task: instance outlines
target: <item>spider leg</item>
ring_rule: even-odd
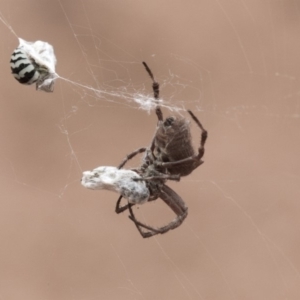
[[[202,157],[203,157],[205,149],[204,148],[205,143],[208,135],[207,132],[202,125],[198,119],[192,112],[193,111],[188,110],[188,112],[191,116],[192,118],[201,130],[202,131],[201,136],[200,146],[198,150],[198,154],[197,157],[199,161]]]
[[[178,194],[170,188],[168,186],[164,185],[161,190],[161,194],[158,196],[176,213],[177,217],[175,219],[165,226],[158,228],[154,228],[142,223],[136,219],[134,215],[131,207],[129,207],[130,214],[129,218],[134,222],[138,230],[144,239],[158,234],[162,234],[168,231],[176,228],[182,224],[188,213],[188,209],[184,202]],[[150,231],[143,231],[142,228],[149,230]]]
[[[155,110],[158,120],[158,124],[163,122],[163,114],[161,109],[159,105],[159,84],[154,78],[154,76],[151,70],[146,63],[147,62],[142,62],[146,70],[153,82],[152,87],[154,95],[154,99],[156,100],[156,105],[157,103]],[[150,148],[153,158],[156,159],[155,154],[154,156],[155,143],[155,139],[156,133],[152,141]]]
[[[139,178],[133,178],[134,181],[150,181],[150,182],[154,179],[162,179],[167,180],[167,179],[176,181],[180,181],[180,175],[173,175],[169,174],[171,175],[160,173],[156,176],[145,177]]]
[[[159,105],[157,105],[155,110],[157,117],[159,121],[163,122],[163,114]]]
[[[199,162],[198,166],[202,164],[203,162],[204,161],[200,161],[201,157],[202,157],[204,153],[199,158],[199,154],[195,156],[191,156],[187,158],[181,160],[170,162],[164,162],[156,161],[155,164],[157,166],[168,167],[192,161],[199,161]]]
[[[183,214],[179,216],[174,220],[165,226],[158,228],[154,228],[145,224],[144,224],[137,220],[136,219],[130,206],[129,210],[131,210],[129,217],[135,224],[142,237],[145,238],[151,237],[158,234],[163,234],[170,230],[174,229],[181,225],[188,213],[187,209]],[[144,228],[150,230],[145,232],[140,228]]]
[[[143,147],[141,148],[140,148],[134,151],[125,157],[124,159],[118,167],[118,169],[121,169],[127,162],[127,161],[131,159],[138,154],[141,153],[145,152],[148,149],[144,147]]]
[[[136,204],[130,203],[128,202],[126,205],[122,206],[120,206],[121,200],[123,197],[121,194],[117,201],[115,211],[117,214],[121,213],[128,209],[130,209]],[[149,202],[153,201],[157,199],[157,197],[152,197],[154,198],[149,198],[147,202]]]
[[[143,62],[143,64],[145,68],[153,82],[152,86],[154,94],[154,97],[157,101],[159,98],[159,83],[155,81],[154,77],[152,72],[146,63],[147,62]]]
[[[129,207],[129,211],[130,213],[129,218],[134,222],[136,227],[140,233],[143,237],[144,238],[150,237],[152,236],[160,233],[159,230],[156,229],[152,227],[146,225],[140,222],[136,219],[132,209],[133,208]],[[149,232],[144,232],[141,228],[141,227],[149,230]]]
[[[154,79],[154,76],[151,70],[146,63],[147,62],[143,62],[143,64],[147,72],[152,80],[153,84],[152,85],[153,92],[154,94],[154,98],[157,102],[157,104],[158,104],[159,96],[159,91],[160,93],[159,87],[160,87],[158,82]],[[160,108],[160,107],[161,106],[157,105],[155,111],[159,121],[163,121],[163,116],[162,112]]]
[[[124,197],[121,195],[118,200],[116,204],[115,212],[118,214],[121,213],[130,208],[131,210],[131,207],[135,205],[136,204],[133,204],[129,203],[121,207],[120,205],[121,201],[121,199]]]

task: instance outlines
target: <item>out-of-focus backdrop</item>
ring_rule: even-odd
[[[0,73],[1,106],[0,115],[0,186],[1,190],[0,213],[0,299],[46,300],[141,299],[205,299],[209,300],[244,299],[263,300],[300,299],[300,134],[300,5],[295,1],[245,1],[197,0],[140,1],[14,0],[2,0],[0,4]],[[189,208],[189,214],[182,226],[164,235],[143,240],[125,212],[117,216],[114,211],[118,195],[111,192],[86,190],[80,183],[82,172],[103,165],[115,166],[132,150],[150,144],[156,125],[155,113],[143,110],[133,99],[149,100],[152,95],[151,82],[142,65],[146,60],[161,85],[161,97],[169,108],[192,109],[209,133],[203,165],[179,183],[169,184],[184,199]],[[18,44],[17,36],[29,41],[43,40],[53,45],[58,61],[56,71],[63,79],[56,80],[54,93],[37,92],[34,86],[22,86],[10,74],[9,57]],[[158,200],[135,209],[138,218],[148,224],[157,226],[168,223],[175,216],[162,202]],[[200,137],[199,129],[192,123],[194,146],[198,145]],[[140,164],[140,158],[129,163],[128,168]],[[164,107],[164,114],[178,113]]]

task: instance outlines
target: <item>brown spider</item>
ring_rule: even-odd
[[[120,169],[131,159],[137,154],[145,152],[142,165],[138,168],[132,170],[139,174],[142,178],[132,179],[136,181],[142,180],[145,181],[150,193],[148,201],[152,201],[161,198],[174,212],[178,217],[167,225],[159,228],[154,228],[144,224],[137,220],[134,215],[132,209],[133,203],[129,203],[121,208],[120,203],[123,196],[121,195],[118,200],[116,206],[116,213],[120,213],[129,208],[130,213],[129,217],[135,224],[140,233],[144,237],[150,237],[157,234],[162,234],[179,226],[187,216],[188,209],[180,196],[165,184],[168,179],[179,181],[181,176],[187,176],[204,162],[200,159],[204,156],[204,147],[207,137],[207,132],[200,122],[192,112],[188,111],[192,118],[201,130],[201,137],[200,146],[196,155],[192,144],[192,140],[188,119],[171,116],[164,120],[160,106],[157,104],[156,111],[158,122],[156,132],[151,144],[148,148],[140,148],[128,155],[118,167]],[[145,62],[143,62],[145,68],[153,82],[152,86],[155,100],[159,101],[159,85],[154,79],[152,72]],[[148,229],[146,233],[141,228]]]

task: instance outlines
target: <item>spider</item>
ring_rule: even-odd
[[[128,209],[130,213],[129,217],[135,224],[141,235],[145,238],[158,234],[162,234],[181,225],[187,215],[188,209],[180,196],[164,183],[168,180],[175,180],[179,181],[181,176],[187,176],[204,162],[200,159],[204,156],[204,147],[207,137],[207,132],[194,114],[190,111],[188,111],[192,118],[201,130],[201,137],[200,146],[196,155],[192,145],[192,139],[190,131],[189,123],[186,119],[173,116],[168,117],[164,120],[160,106],[158,104],[155,110],[158,120],[157,128],[150,147],[142,147],[127,155],[117,169],[121,169],[128,161],[138,154],[145,152],[142,165],[136,169],[131,169],[139,174],[141,178],[136,178],[132,180],[138,181],[142,180],[145,181],[150,193],[148,201],[152,201],[161,198],[174,212],[178,217],[167,225],[160,228],[154,228],[144,224],[137,220],[134,215],[132,210],[133,202],[120,207],[120,203],[123,196],[121,195],[118,200],[116,206],[116,213],[120,213]],[[154,98],[158,103],[159,97],[159,83],[155,81],[153,74],[147,64],[143,62],[145,68],[153,82],[152,87],[154,94]],[[142,228],[148,229],[146,233]]]

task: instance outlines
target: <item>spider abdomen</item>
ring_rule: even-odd
[[[166,121],[159,123],[155,138],[155,154],[158,160],[163,163],[180,161],[195,156],[195,152],[194,148],[192,144],[192,140],[189,121],[182,118],[170,117],[165,120]],[[179,174],[181,176],[186,176],[190,174],[196,168],[204,162],[200,160],[188,160],[190,161],[183,162],[179,164],[170,165],[164,169],[169,173],[173,175]]]
[[[155,139],[156,147],[159,148],[162,153],[172,161],[178,160],[194,155],[195,152],[191,143],[192,138],[190,132],[189,121],[185,119],[178,118],[172,117],[168,117],[164,123],[159,126],[156,135]],[[171,118],[173,121],[171,124],[168,122]],[[170,125],[165,125],[169,123]]]

